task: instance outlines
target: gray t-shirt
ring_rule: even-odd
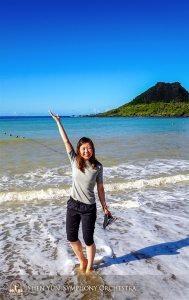
[[[77,166],[76,155],[76,154],[73,148],[68,154],[68,156],[70,160],[72,168],[72,182],[71,197],[82,202],[87,204],[91,204],[95,203],[95,200],[94,187],[96,183],[102,184],[103,182],[103,165],[98,162],[97,161],[95,169],[93,169],[90,163],[91,162],[86,161],[86,167],[84,172],[80,171]]]

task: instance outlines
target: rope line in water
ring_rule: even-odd
[[[29,138],[28,140],[31,140],[45,147],[50,150],[60,154],[65,154],[62,152],[60,152],[54,149],[49,147],[44,144],[37,141],[33,139]]]
[[[26,138],[27,140],[31,140],[34,141],[34,142],[39,144],[45,147],[50,150],[60,154],[65,154],[62,152],[60,152],[52,148],[51,148],[44,144],[35,140],[35,139],[30,138]],[[15,137],[11,134],[7,134],[10,136],[11,137]],[[26,137],[22,136],[22,139],[26,139],[24,138]],[[14,136],[17,138],[19,138],[19,136]],[[4,132],[4,134],[6,134],[8,133]]]

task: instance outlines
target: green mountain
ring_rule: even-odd
[[[179,82],[171,83],[158,82],[157,84],[138,96],[128,104],[141,104],[143,103],[148,104],[154,102],[164,102],[168,103],[173,102],[187,102],[189,99],[189,93],[183,88]]]
[[[101,114],[98,114],[98,116],[166,116],[184,116],[189,117],[189,93],[183,88],[179,82],[171,83],[158,82],[156,85],[150,88],[135,98],[131,102],[124,104],[124,105]]]

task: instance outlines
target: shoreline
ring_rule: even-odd
[[[182,118],[186,119],[184,118],[189,118],[189,115],[185,116],[164,116],[156,115],[152,116],[148,115],[137,115],[139,116],[133,115],[112,115],[108,116],[104,115],[100,116],[102,115],[85,115],[81,117],[100,117],[98,118],[106,117],[104,118],[112,117],[110,118],[115,117],[119,117],[119,118],[121,117],[126,118],[124,117],[133,118]]]

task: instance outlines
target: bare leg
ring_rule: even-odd
[[[84,255],[83,253],[82,246],[80,240],[79,240],[75,242],[70,242],[71,245],[74,252],[78,258],[80,263],[80,267],[81,269],[85,269],[87,266],[88,261]]]
[[[88,263],[86,271],[86,273],[89,273],[92,269],[94,259],[96,251],[96,247],[94,242],[91,246],[86,246],[87,257],[88,259]]]

